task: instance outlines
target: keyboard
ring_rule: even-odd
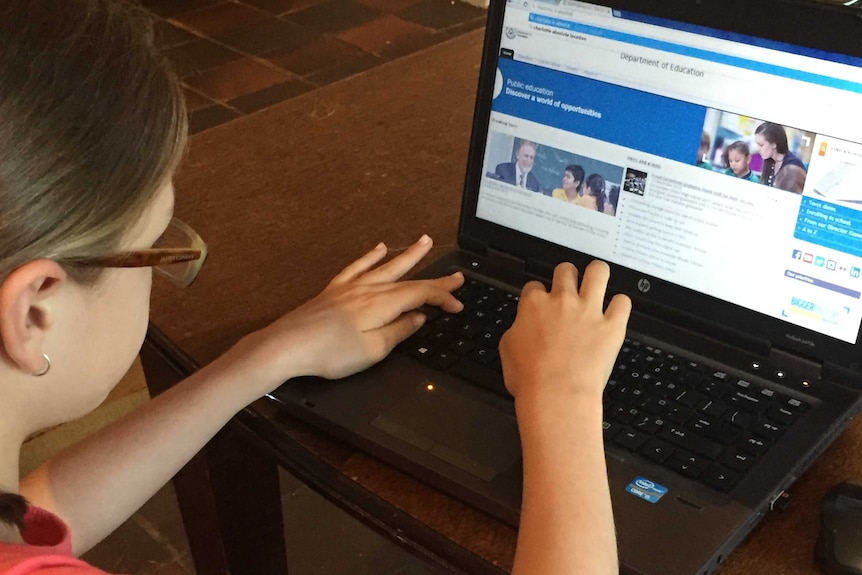
[[[744,475],[809,407],[804,401],[759,384],[738,378],[704,363],[646,344],[636,338],[626,338],[604,392],[604,442],[641,455],[654,462],[721,492],[729,492]],[[423,309],[428,317],[424,326],[399,346],[398,350],[440,370],[444,370],[502,396],[510,397],[503,383],[501,363],[497,349],[501,337],[514,321],[519,297],[514,293],[469,277],[455,295],[466,307],[458,314],[447,314],[436,308]]]

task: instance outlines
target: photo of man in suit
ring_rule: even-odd
[[[537,146],[532,142],[526,140],[522,140],[515,154],[515,161],[504,163],[497,165],[495,172],[499,179],[509,184],[525,188],[535,192],[540,192],[540,185],[536,176],[531,173],[535,159]]]

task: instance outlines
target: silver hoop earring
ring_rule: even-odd
[[[38,373],[34,373],[33,376],[40,377],[46,375],[49,371],[51,367],[51,363],[50,359],[47,355],[43,353],[42,355],[45,360],[45,366],[42,371]]]

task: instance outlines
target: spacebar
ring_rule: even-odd
[[[467,359],[463,359],[450,368],[448,372],[467,380],[496,393],[510,397],[509,393],[505,387],[501,373],[485,366]]]

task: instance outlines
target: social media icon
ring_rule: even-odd
[[[859,267],[851,267],[850,272],[850,276],[855,278],[859,278],[860,276],[860,272],[862,272]]]
[[[826,155],[827,147],[827,141],[822,141],[819,150],[819,154],[820,156],[824,156]]]
[[[820,267],[824,267],[825,263],[825,258],[821,256],[817,256],[815,259],[815,266]]]
[[[802,254],[801,250],[793,250],[792,254],[792,258],[795,260],[801,260],[802,258]]]
[[[803,256],[803,261],[806,263],[812,263],[814,258],[813,254],[807,253],[806,252]]]
[[[834,271],[835,270],[837,266],[837,262],[834,260],[828,260],[826,263],[826,269]]]

